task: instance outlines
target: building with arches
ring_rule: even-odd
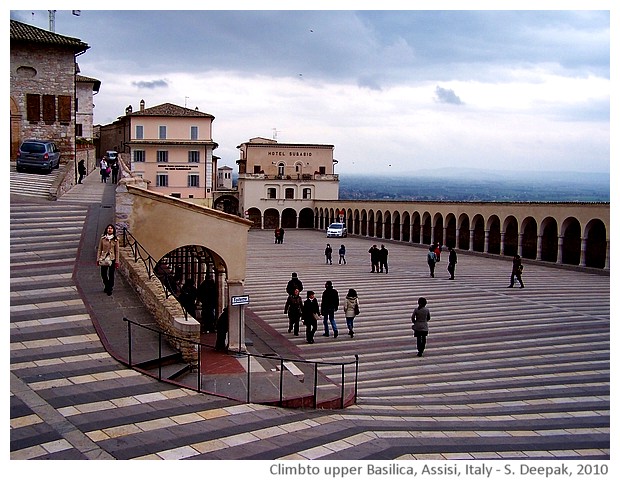
[[[239,195],[239,213],[252,221],[255,227],[268,229],[283,228],[312,228],[314,224],[314,203],[316,199],[327,200],[338,200],[339,180],[333,169],[337,162],[333,157],[334,145],[279,143],[275,140],[256,137],[238,146],[240,157],[237,163],[239,167],[238,189]]]

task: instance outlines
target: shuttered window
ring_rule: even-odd
[[[27,120],[31,122],[36,122],[40,121],[41,117],[40,95],[34,94],[26,94],[26,102]]]
[[[62,123],[71,123],[71,108],[72,96],[60,95],[58,97],[58,120]]]
[[[43,121],[47,123],[54,123],[56,120],[56,99],[54,95],[42,95],[43,113]]]

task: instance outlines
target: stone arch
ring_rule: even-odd
[[[469,216],[464,213],[459,216],[458,225],[458,230],[459,232],[457,248],[465,250],[470,250],[470,227]]]
[[[282,211],[281,218],[281,226],[286,229],[292,229],[297,228],[297,212],[292,208],[286,208]]]
[[[484,252],[485,242],[485,230],[484,219],[481,214],[477,214],[472,218],[471,227],[470,227],[473,231],[473,241],[470,247],[471,250],[479,252]]]
[[[353,226],[352,233],[359,235],[360,233],[360,211],[356,208],[353,214],[353,220],[354,224]]]
[[[262,228],[262,218],[261,211],[256,207],[252,207],[247,210],[247,219],[252,222],[252,228]]]
[[[499,217],[496,215],[491,215],[487,220],[488,239],[487,252],[494,254],[501,254],[501,223]]]
[[[579,265],[581,254],[581,227],[579,221],[573,217],[568,217],[563,222],[561,226],[562,247],[561,258],[561,263],[572,265]]]
[[[237,214],[239,211],[239,203],[238,199],[233,195],[221,195],[214,200],[213,208],[224,212],[230,214]]]
[[[517,219],[514,216],[510,215],[504,219],[504,224],[503,228],[504,236],[504,245],[503,243],[504,251],[504,255],[513,257],[518,254],[518,247],[519,231]]]
[[[457,224],[455,215],[452,213],[448,213],[446,216],[445,224],[446,230],[445,246],[452,247],[454,248],[457,247]]]
[[[421,224],[422,234],[421,243],[426,245],[430,245],[433,240],[432,233],[432,221],[430,213],[426,212],[422,215]]]
[[[445,245],[443,231],[444,221],[442,213],[436,213],[433,218],[433,230],[432,241],[441,245]]]
[[[298,228],[313,228],[314,222],[314,217],[313,210],[308,207],[302,209],[299,213],[298,224]]]
[[[381,211],[382,210],[377,210],[375,223],[376,223],[375,229],[375,233],[373,236],[377,238],[383,238],[383,215]]]
[[[400,212],[396,211],[395,211],[393,216],[392,229],[392,239],[399,241],[401,240],[401,229]]]
[[[374,214],[374,212],[371,208],[368,213],[368,236],[370,237],[374,237],[375,235]]]
[[[422,220],[420,215],[417,211],[412,214],[412,237],[411,241],[418,244],[422,243],[422,235],[423,231]]]
[[[536,259],[537,252],[538,232],[538,228],[536,220],[532,217],[528,217],[523,220],[522,225],[521,255],[523,258]]]
[[[402,241],[406,242],[410,242],[411,240],[411,218],[409,212],[405,211],[402,215]]]
[[[263,216],[263,224],[265,229],[270,229],[274,230],[280,226],[280,214],[278,210],[274,208],[269,208],[264,211]]]
[[[540,259],[544,261],[553,262],[557,262],[558,254],[558,225],[556,219],[552,217],[546,217],[541,223],[541,246]]]
[[[367,212],[364,208],[361,213],[361,229],[360,233],[363,237],[368,235],[368,214]]]
[[[585,266],[596,268],[604,268],[606,263],[607,239],[607,235],[605,225],[600,219],[593,219],[587,223],[584,230],[585,246]]]

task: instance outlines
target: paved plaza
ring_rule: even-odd
[[[116,347],[101,341],[95,326],[106,318],[145,315],[133,289],[118,277],[114,295],[108,298],[99,286],[77,283],[83,262],[96,248],[85,241],[93,231],[102,231],[113,208],[114,186],[99,183],[97,174],[91,174],[84,185],[78,185],[55,203],[32,194],[11,196],[10,358],[11,402],[10,459],[228,459],[297,460],[610,459],[610,276],[526,262],[524,274],[525,289],[509,288],[510,261],[460,252],[455,280],[449,281],[444,254],[433,279],[429,276],[424,247],[384,242],[389,251],[389,273],[370,273],[369,247],[381,240],[364,238],[328,239],[320,232],[287,229],[283,244],[274,244],[272,231],[251,230],[249,240],[246,291],[250,298],[248,309],[274,329],[274,346],[285,344],[290,352],[312,361],[347,361],[359,354],[358,404],[342,410],[289,409],[242,403],[165,384],[126,368],[109,354]],[[320,324],[315,344],[307,344],[303,335],[287,334],[287,318],[284,314],[285,286],[292,272],[297,272],[306,290],[315,290],[319,299],[326,280],[331,280],[343,301],[349,287],[358,290],[361,313],[355,322],[355,338],[348,337],[341,309],[335,314],[340,330],[338,339],[323,337]],[[426,297],[432,315],[426,355],[417,358],[410,317],[419,295]],[[346,265],[326,264],[323,251],[328,242],[336,253],[341,243],[347,245]],[[339,376],[336,368],[327,375]]]

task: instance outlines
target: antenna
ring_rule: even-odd
[[[187,96],[183,97],[185,98],[185,108],[187,108],[187,100],[190,98]]]
[[[56,10],[48,10],[49,22],[49,31],[54,33],[55,31],[55,16]]]
[[[273,128],[273,133],[272,138],[273,140],[277,140],[277,134],[281,132],[275,128]]]

